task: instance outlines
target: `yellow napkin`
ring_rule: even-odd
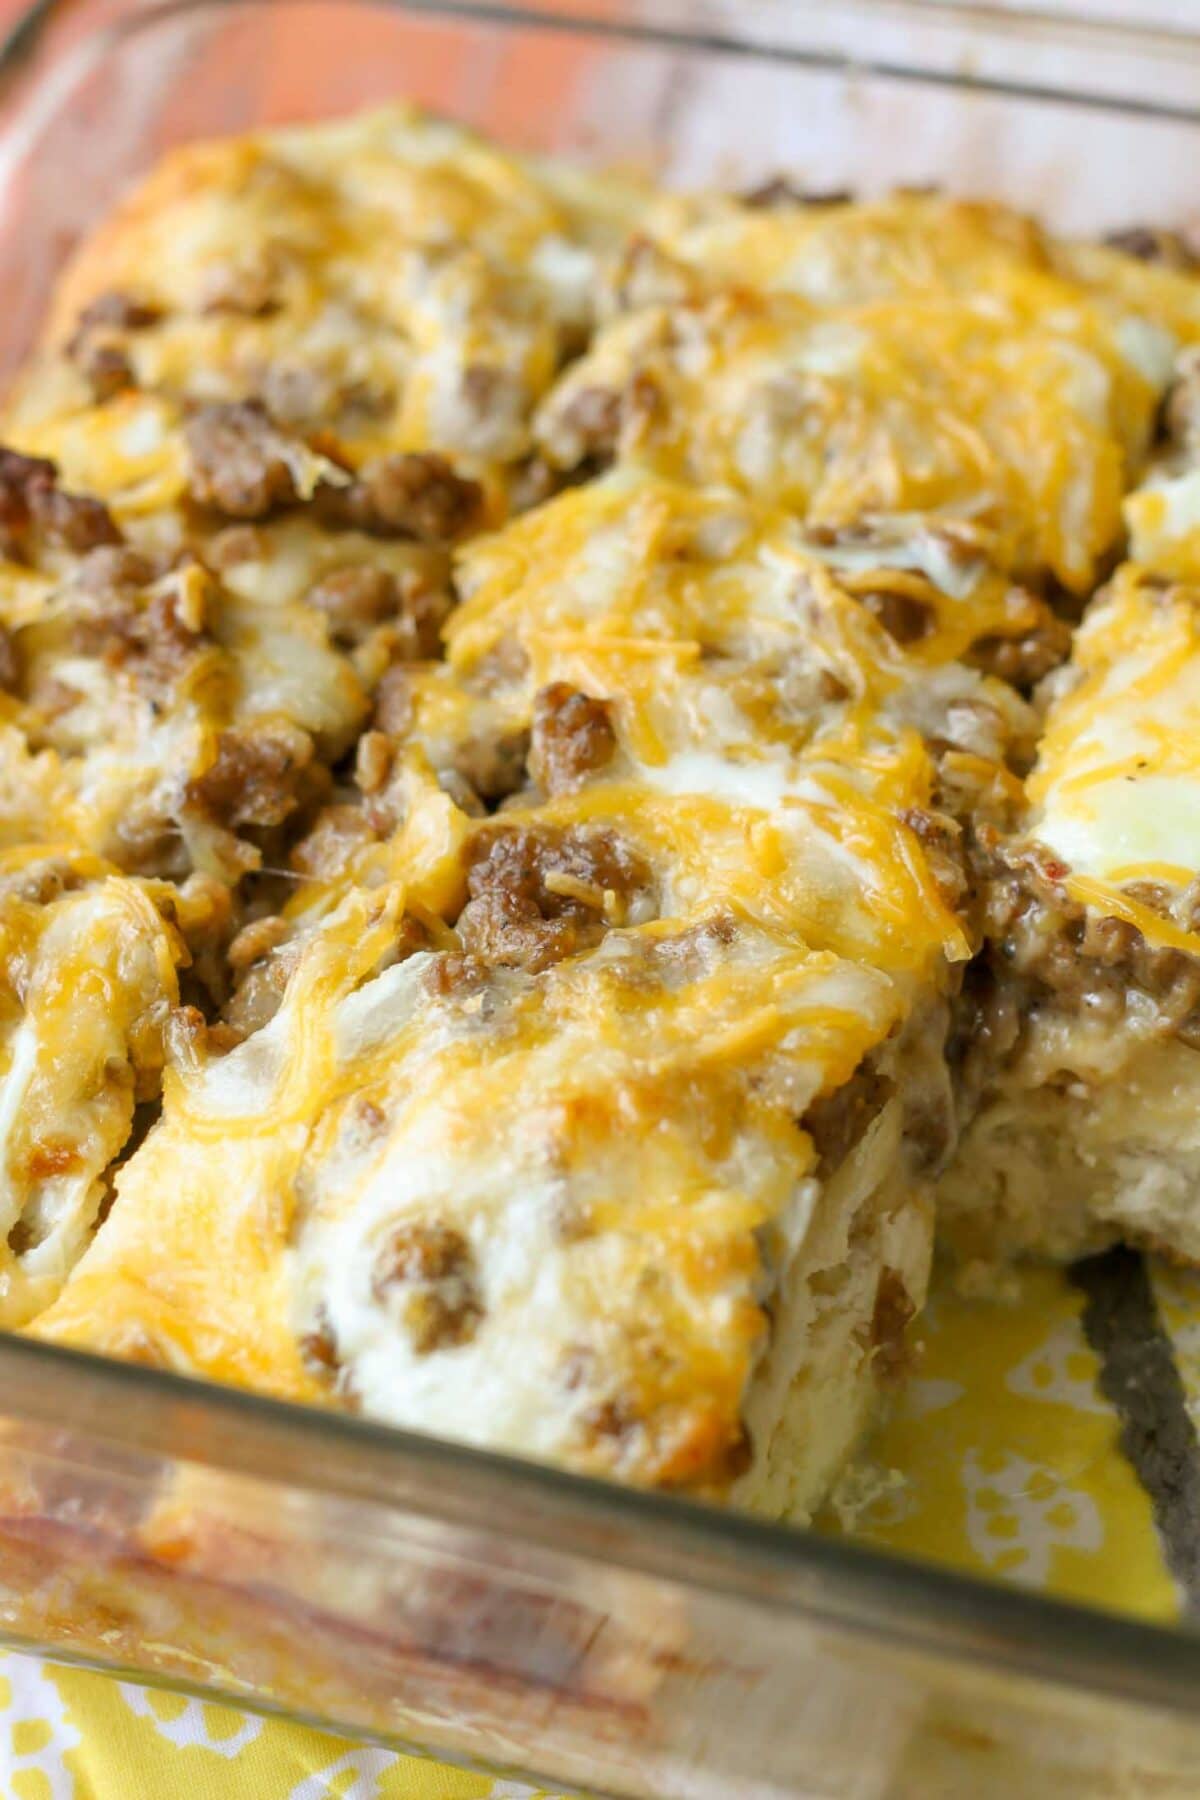
[[[889,1418],[841,1484],[820,1527],[1065,1597],[1158,1621],[1178,1616],[1180,1596],[1166,1568],[1149,1497],[1119,1445],[1119,1415],[1098,1389],[1100,1361],[1083,1330],[1084,1294],[1064,1271],[1034,1267],[1006,1276],[998,1296],[960,1295],[948,1281],[937,1285],[921,1324],[919,1365],[898,1395]],[[1163,1327],[1172,1325],[1177,1366],[1200,1394],[1200,1284],[1196,1276],[1156,1268],[1149,1275]],[[1185,1358],[1187,1318],[1196,1321],[1196,1344]]]

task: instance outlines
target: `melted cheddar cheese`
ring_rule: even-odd
[[[262,399],[279,423],[321,432],[354,464],[388,451],[441,450],[477,473],[495,475],[530,452],[529,416],[570,345],[590,324],[600,258],[623,237],[643,196],[639,186],[510,157],[459,128],[396,107],[344,122],[189,147],[175,152],[91,241],[60,288],[50,324],[48,358],[23,384],[13,417],[20,434],[87,402],[89,354],[119,345],[137,388],[174,400],[205,402]],[[131,303],[123,307],[96,305],[114,294]]]
[[[598,448],[695,481],[719,483],[769,499],[829,528],[863,517],[921,511],[969,520],[981,530],[992,562],[1019,575],[1052,575],[1071,589],[1085,590],[1120,529],[1122,493],[1147,444],[1161,385],[1122,352],[1117,333],[1082,295],[1050,312],[1034,297],[962,299],[940,292],[828,311],[794,295],[734,289],[699,302],[637,309],[608,326],[548,398],[539,414],[538,439],[551,462],[570,469]],[[593,425],[602,399],[613,420],[597,445]]]
[[[169,1084],[162,1124],[123,1176],[114,1216],[38,1334],[120,1351],[135,1343],[171,1364],[310,1398],[331,1398],[335,1355],[343,1390],[380,1418],[671,1485],[715,1481],[738,1446],[741,1396],[765,1336],[760,1302],[789,1235],[802,1234],[814,1194],[796,1183],[811,1155],[794,1120],[819,1088],[842,1081],[897,1018],[898,992],[883,976],[747,926],[732,935],[662,926],[613,932],[596,953],[562,963],[540,980],[512,970],[476,993],[440,998],[427,952],[352,988],[352,965],[370,951],[361,908],[352,907],[306,950],[277,1018],[237,1051]],[[183,1190],[167,1252],[151,1224],[168,1170]],[[223,1244],[229,1277],[218,1281],[203,1245]]]
[[[639,1481],[727,1494],[753,1458],[775,1503],[809,1507],[853,1435],[924,1286],[932,1239],[928,1186],[956,1131],[945,1045],[951,1001],[980,937],[979,843],[1037,835],[1068,866],[1077,901],[1142,923],[1132,878],[1187,885],[1200,845],[1186,813],[1199,700],[1190,591],[1127,565],[1080,629],[1028,789],[1040,718],[1028,694],[1067,651],[1061,592],[1085,597],[1130,531],[1154,571],[1188,526],[1200,433],[1180,401],[1200,327],[1196,282],[1093,246],[1060,244],[1007,210],[908,195],[868,205],[752,205],[506,155],[457,128],[400,109],[176,152],[81,253],[56,296],[44,347],[8,404],[0,494],[0,951],[7,943],[0,1090],[8,1200],[0,1316],[41,1336]],[[71,881],[26,892],[52,835]],[[158,1120],[121,1164],[137,1101],[156,1101]],[[1175,449],[1153,443],[1163,395],[1174,381]],[[826,1434],[795,1478],[783,1463],[806,1432]]]
[[[101,547],[31,606],[25,572],[0,566],[0,616],[19,671],[2,704],[11,730],[0,745],[13,787],[21,785],[33,746],[54,803],[43,827],[136,871],[176,875],[195,867],[231,879],[258,862],[261,851],[239,828],[278,822],[295,803],[295,783],[318,749],[331,756],[344,750],[367,709],[363,688],[329,645],[320,619],[302,608],[256,609],[237,603],[195,559],[148,556],[126,547]],[[257,745],[294,773],[261,808],[245,800],[221,811],[206,804],[205,778],[226,745]]]
[[[900,823],[905,809],[929,803],[936,773],[925,743],[936,738],[951,765],[977,763],[993,779],[1006,760],[1027,757],[1035,729],[1031,711],[1007,685],[964,667],[954,653],[977,634],[1024,622],[1024,597],[988,574],[948,595],[921,577],[908,582],[929,607],[929,628],[916,644],[900,647],[788,517],[634,470],[621,470],[562,496],[460,553],[457,586],[467,597],[448,623],[446,663],[414,673],[408,684],[410,717],[394,773],[401,834],[357,853],[356,877],[385,870],[422,892],[418,842],[435,858],[483,826],[449,824],[456,778],[471,783],[482,744],[518,741],[531,728],[538,694],[556,683],[605,699],[616,742],[602,769],[568,794],[528,793],[534,811],[563,825],[608,816],[638,835],[659,867],[681,858],[678,880],[700,894],[720,878],[722,843],[731,831],[727,896],[750,910],[777,900],[806,931],[833,933],[838,947],[871,953],[885,911],[877,868],[898,884],[888,915],[919,961],[927,940],[940,950],[959,939],[919,876],[920,854]],[[807,888],[765,881],[766,870],[784,874],[775,837],[802,832],[814,867]],[[745,820],[761,814],[760,854],[746,854]],[[879,895],[879,917],[852,924],[860,898]],[[518,817],[525,797],[511,791],[505,816]],[[831,906],[830,895],[844,885],[844,913]],[[298,895],[299,912],[319,896]]]
[[[382,806],[389,828],[300,890],[290,909],[289,974],[278,1011],[238,1049],[171,1074],[161,1124],[122,1175],[112,1218],[37,1332],[329,1403],[356,1401],[377,1416],[648,1482],[724,1488],[739,1462],[745,1397],[764,1358],[783,1277],[815,1231],[818,1155],[800,1121],[935,999],[971,946],[964,922],[937,880],[917,828],[938,776],[932,748],[994,769],[1032,723],[1013,691],[923,647],[909,657],[807,547],[794,520],[625,469],[553,501],[463,551],[445,665],[410,675],[411,713]],[[560,781],[537,734],[545,694],[602,697],[606,756]],[[487,737],[502,742],[534,728],[529,774],[490,817],[462,810],[451,777]],[[187,1172],[176,1226],[154,1205],[168,1167]],[[199,1249],[226,1242],[235,1278]]]

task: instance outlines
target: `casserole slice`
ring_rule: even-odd
[[[1029,1252],[1070,1258],[1120,1239],[1193,1261],[1200,1255],[1200,1225],[1193,1198],[1200,1162],[1194,1103],[1200,1041],[1200,849],[1192,801],[1196,737],[1200,722],[1200,443],[1196,357],[1186,349],[1179,358],[1152,465],[1125,503],[1131,557],[1093,601],[1075,637],[1071,662],[1047,680],[1045,727],[1019,830],[1012,834],[980,824],[969,849],[983,908],[984,954],[969,977],[956,1030],[959,1106],[967,1126],[938,1193],[944,1235],[965,1261]],[[1125,278],[1159,285],[1159,300],[1180,306],[1181,276],[1152,266]],[[1086,253],[1089,266],[1136,268],[1126,259],[1100,249]]]
[[[960,651],[1020,663],[1033,656],[1040,636],[1058,653],[1057,621],[1024,591],[974,564],[942,573],[938,533],[914,526],[906,543],[862,533],[820,543],[788,517],[720,490],[699,490],[627,467],[567,492],[458,554],[455,583],[466,598],[446,624],[446,663],[393,669],[380,685],[373,728],[359,740],[354,792],[323,812],[291,855],[299,885],[280,919],[234,947],[243,982],[237,1018],[261,1021],[278,998],[295,942],[353,885],[404,880],[410,904],[456,920],[468,939],[505,930],[510,958],[541,957],[542,913],[531,918],[523,949],[516,914],[465,904],[486,879],[474,851],[505,818],[553,818],[557,828],[642,817],[665,847],[688,854],[689,895],[733,901],[767,916],[813,900],[800,879],[781,890],[738,826],[745,808],[762,815],[762,844],[806,803],[826,822],[862,809],[861,839],[901,870],[917,844],[953,917],[965,894],[960,837],[967,817],[1014,818],[1035,744],[1036,715],[1010,684],[962,663]],[[821,940],[840,954],[872,956],[882,933],[897,946],[906,934],[904,904],[857,878],[849,845],[842,855],[837,907],[819,910]],[[556,908],[587,915],[585,884]],[[565,929],[546,935],[561,955]]]
[[[51,456],[0,450],[0,625],[3,629],[0,759],[17,807],[16,837],[54,832],[135,872],[180,879],[195,867],[231,881],[279,855],[281,828],[304,817],[330,791],[329,765],[345,755],[368,715],[371,693],[383,670],[398,660],[430,653],[449,603],[444,552],[405,536],[324,525],[295,491],[290,509],[271,503],[262,519],[237,519],[195,505],[190,487],[198,478],[184,422],[167,404],[133,392],[74,414],[38,439]],[[278,465],[302,488],[319,462],[301,443],[278,435],[254,465],[255,445],[223,443],[222,457],[241,454],[242,479],[264,481]],[[34,786],[50,817],[22,823],[21,792]]]
[[[841,531],[862,518],[923,513],[950,520],[992,565],[1019,579],[1085,593],[1120,535],[1122,495],[1148,448],[1156,407],[1171,370],[1171,340],[1155,336],[1156,356],[1130,353],[1115,322],[1083,291],[1045,276],[1007,296],[973,298],[939,290],[825,310],[800,295],[734,286],[668,304],[634,306],[600,330],[587,353],[570,367],[539,409],[536,431],[543,454],[555,469],[569,471],[618,458],[695,482],[726,485],[793,511],[815,526]]]
[[[28,369],[8,410],[7,430],[19,438],[89,403],[133,388],[196,409],[251,405],[288,430],[319,435],[339,459],[372,481],[420,470],[413,457],[431,458],[440,475],[482,481],[496,505],[530,459],[532,409],[563,363],[587,342],[603,264],[622,242],[648,191],[636,182],[507,154],[460,127],[399,105],[352,118],[188,146],[172,153],[87,242],[57,289],[43,353]]]
[[[162,1120],[124,1170],[107,1225],[36,1332],[630,1480],[724,1496],[798,1518],[810,1512],[904,1357],[907,1327],[922,1301],[932,1238],[929,1182],[949,1151],[952,1120],[943,1053],[950,998],[969,950],[951,793],[1004,811],[1033,723],[1012,687],[955,663],[908,655],[778,515],[626,470],[537,508],[464,552],[446,667],[408,672],[365,756],[360,799],[331,808],[296,855],[309,881],[245,971],[240,1045],[228,1052],[199,1032],[167,1079]],[[165,1218],[158,1198],[170,1168],[176,1201]]]
[[[418,951],[355,988],[356,967],[393,949],[399,895],[354,899],[304,951],[275,1019],[224,1057],[203,1056],[168,1081],[163,1118],[123,1172],[113,1213],[59,1300],[33,1327],[37,1334],[305,1399],[358,1408],[391,1422],[559,1461],[623,1479],[722,1494],[741,1476],[775,1510],[810,1507],[855,1437],[925,1290],[931,1223],[927,1199],[904,1167],[903,1116],[938,1068],[918,1030],[888,1041],[903,1009],[889,980],[718,911],[684,929],[650,925],[611,932],[601,946],[536,973],[504,967],[465,972],[454,953]],[[801,1120],[823,1091],[838,1095],[848,1116],[827,1126],[837,1190]],[[161,1198],[168,1171],[174,1199],[164,1218]],[[871,1052],[870,1076],[851,1079]]]

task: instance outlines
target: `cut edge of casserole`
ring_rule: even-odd
[[[1055,678],[1037,765],[1029,781],[1029,814],[1015,839],[989,841],[980,854],[991,872],[984,958],[973,974],[964,1039],[967,1100],[973,1110],[939,1195],[944,1232],[957,1254],[970,1260],[1017,1253],[1070,1259],[1122,1239],[1191,1262],[1200,1261],[1200,1211],[1194,1201],[1200,1170],[1196,1101],[1200,1076],[1200,941],[1196,912],[1200,858],[1196,807],[1196,747],[1200,718],[1200,587],[1189,581],[1187,547],[1146,543],[1135,525],[1145,501],[1132,499],[1134,553],[1155,559],[1121,565],[1080,626],[1071,664]]]

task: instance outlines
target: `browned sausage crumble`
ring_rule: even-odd
[[[595,943],[615,923],[624,922],[634,897],[650,895],[651,874],[640,855],[608,829],[512,827],[479,836],[468,876],[469,899],[456,924],[464,950],[484,962],[515,965],[534,973]]]
[[[0,547],[10,560],[35,562],[39,545],[43,544],[81,554],[98,546],[119,543],[121,535],[106,506],[90,496],[71,493],[59,488],[57,465],[46,459],[26,456],[0,446]]]
[[[588,776],[609,763],[618,748],[609,701],[593,698],[561,681],[542,688],[535,696],[529,764],[531,774],[548,795],[568,793],[580,786]]]
[[[466,1239],[458,1230],[435,1221],[400,1225],[389,1234],[377,1253],[372,1278],[373,1296],[396,1313],[410,1336],[414,1351],[423,1355],[471,1340],[484,1313],[474,1260]]]
[[[212,404],[198,409],[184,424],[184,439],[189,461],[190,495],[195,502],[233,519],[259,520],[301,498],[295,474],[295,443],[274,426],[264,407],[254,401]]]

